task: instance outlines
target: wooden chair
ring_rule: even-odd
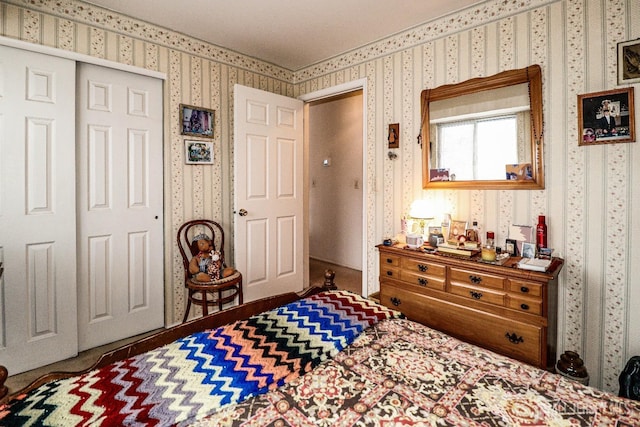
[[[189,263],[192,257],[198,253],[197,242],[191,241],[195,236],[203,233],[208,235],[211,239],[214,250],[219,251],[221,255],[222,266],[226,267],[224,255],[224,232],[222,228],[217,222],[204,219],[199,219],[186,222],[179,229],[177,233],[177,242],[182,257],[184,270],[184,282],[188,292],[188,299],[183,321],[187,320],[192,303],[202,307],[204,317],[208,314],[208,307],[217,305],[219,310],[223,311],[223,304],[231,302],[238,296],[239,304],[243,304],[242,275],[237,270],[230,276],[206,282],[200,282],[192,279],[189,269]]]

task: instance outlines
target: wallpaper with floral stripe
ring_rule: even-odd
[[[616,392],[617,376],[629,356],[640,353],[640,314],[631,309],[640,303],[635,277],[640,273],[637,251],[633,244],[640,230],[640,220],[631,215],[632,201],[640,196],[640,177],[634,167],[640,154],[637,143],[582,147],[577,146],[577,94],[616,88],[616,43],[640,37],[640,3],[634,0],[489,0],[301,70],[288,70],[172,31],[73,0],[0,0],[0,35],[167,73],[165,97],[166,242],[173,242],[176,230],[185,219],[201,216],[217,217],[227,229],[232,227],[231,213],[233,165],[233,85],[237,83],[293,97],[358,79],[366,78],[366,214],[367,262],[365,267],[369,292],[377,291],[377,253],[374,247],[383,237],[399,232],[400,221],[415,198],[428,199],[439,213],[450,212],[454,219],[478,221],[481,232],[495,231],[498,242],[505,241],[510,224],[535,224],[538,215],[547,215],[550,244],[566,262],[559,279],[558,351],[573,350],[580,352],[591,375],[591,385]],[[475,190],[451,191],[422,191],[421,186],[421,149],[417,142],[420,124],[420,92],[425,88],[460,81],[539,63],[543,70],[546,189],[533,191]],[[216,109],[214,150],[221,167],[185,167],[178,125],[178,106],[181,102]],[[179,321],[185,304],[179,253],[172,243],[166,245],[167,324]],[[402,137],[396,161],[387,158],[386,125],[399,122]]]

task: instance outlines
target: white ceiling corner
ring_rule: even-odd
[[[473,0],[284,0],[192,0],[188,2],[171,0],[88,0],[87,2],[153,24],[158,25],[278,66],[295,71],[437,18],[485,1]]]

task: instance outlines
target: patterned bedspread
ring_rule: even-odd
[[[186,425],[222,408],[279,387],[297,378],[333,356],[350,344],[364,330],[381,320],[401,315],[349,292],[335,291],[322,293],[223,327],[194,334],[157,349],[77,377],[47,383],[6,406],[0,408],[0,426],[48,425],[61,426],[88,425]]]
[[[325,426],[501,426],[640,426],[640,403],[614,396],[465,343],[408,320],[394,319],[381,322],[366,331],[351,345],[331,360],[278,389],[226,408],[194,424],[200,426],[292,426],[298,427]]]

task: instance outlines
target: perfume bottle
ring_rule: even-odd
[[[447,238],[448,240],[450,229],[451,219],[451,215],[447,213],[443,215],[441,226],[442,233],[446,242]]]
[[[481,254],[481,258],[485,261],[495,261],[497,256],[496,250],[494,242],[494,232],[486,232],[486,242],[482,247]]]
[[[543,248],[547,248],[547,227],[545,221],[545,216],[541,215],[538,218],[538,223],[536,227],[536,237],[537,249]]]

